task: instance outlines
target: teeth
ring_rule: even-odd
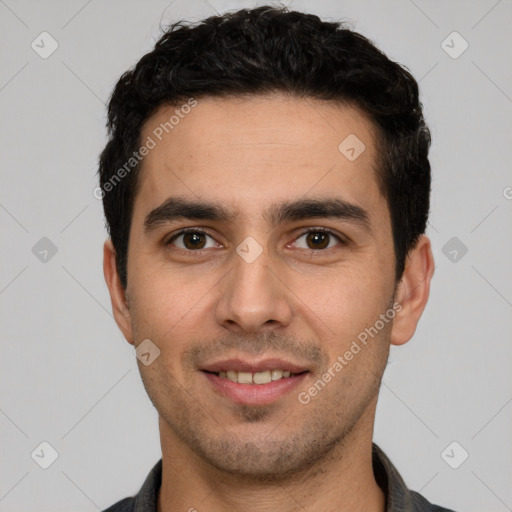
[[[248,384],[252,383],[253,379],[253,377],[251,373],[249,372],[238,372],[238,383]]]
[[[271,375],[271,377],[272,381],[281,379],[283,376],[283,371],[281,370],[272,370]]]
[[[253,376],[253,380],[254,384],[263,384],[271,382],[271,375],[270,371],[262,371],[264,372],[259,372],[254,374]]]
[[[256,373],[244,372],[239,372],[230,370],[228,371],[220,371],[218,374],[220,378],[226,378],[231,381],[246,384],[264,384],[284,378],[290,377],[291,373],[290,371],[277,370],[257,372]]]

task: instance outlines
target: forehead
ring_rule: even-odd
[[[298,98],[276,94],[238,98],[201,98],[197,100],[197,106],[180,110],[180,106],[162,106],[144,125],[141,136],[142,143],[153,140],[154,146],[143,159],[134,211],[140,208],[147,210],[163,202],[171,195],[180,195],[192,198],[212,199],[227,204],[241,216],[255,214],[263,209],[265,203],[294,199],[310,194],[340,196],[369,210],[385,206],[377,185],[376,172],[377,160],[374,127],[370,120],[358,109],[352,106],[306,98]]]

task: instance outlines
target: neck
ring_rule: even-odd
[[[375,480],[372,464],[372,444],[374,411],[369,411],[369,418],[364,418],[327,456],[315,465],[286,479],[263,481],[242,475],[231,474],[216,468],[193,452],[179,439],[174,434],[167,424],[160,418],[160,430],[162,449],[162,483],[158,498],[158,512],[168,512],[179,510],[194,512],[205,510],[212,512],[221,512],[228,510],[235,512],[262,512],[271,509],[283,512],[294,512],[306,509],[311,512],[364,510],[368,512],[385,512],[385,495]]]

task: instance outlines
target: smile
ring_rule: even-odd
[[[235,371],[231,370],[227,371],[221,371],[216,374],[221,378],[227,379],[233,382],[237,382],[243,384],[255,384],[260,385],[269,383],[273,381],[276,381],[296,375],[287,370],[282,370],[277,369],[273,370],[270,370],[252,373],[250,372]]]

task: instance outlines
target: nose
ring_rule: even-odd
[[[219,301],[216,308],[216,319],[219,325],[236,332],[248,332],[255,333],[259,331],[284,327],[290,324],[292,316],[291,297],[290,291],[284,280],[284,276],[280,276],[278,262],[270,261],[267,252],[263,251],[254,261],[249,262],[245,260],[236,253],[233,254],[232,269],[221,282]]]

